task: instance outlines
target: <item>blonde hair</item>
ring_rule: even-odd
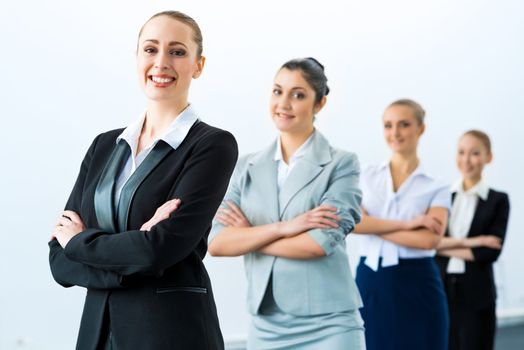
[[[393,102],[386,108],[389,108],[395,106],[405,106],[411,108],[415,117],[419,124],[424,124],[424,120],[426,112],[425,111],[420,104],[415,101],[410,99],[404,98],[405,99],[400,99]]]
[[[197,46],[197,57],[200,58],[203,52],[203,40],[202,33],[199,26],[195,20],[191,17],[181,12],[177,11],[163,11],[155,14],[147,20],[141,28],[138,35],[138,40],[141,35],[146,24],[153,19],[161,16],[165,16],[183,23],[187,25],[192,29],[193,33],[193,39]]]
[[[485,147],[489,155],[490,153],[491,155],[491,141],[488,135],[484,132],[479,130],[473,129],[465,132],[462,136],[463,137],[467,135],[469,135],[474,137],[480,141]]]

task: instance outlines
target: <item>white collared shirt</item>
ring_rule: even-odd
[[[472,222],[479,198],[486,200],[489,192],[489,186],[482,180],[474,186],[465,192],[463,186],[463,181],[459,179],[451,188],[451,192],[456,194],[451,209],[449,221],[449,235],[454,238],[461,239],[467,237]],[[465,261],[461,258],[450,257],[447,267],[447,273],[465,273]]]
[[[117,180],[115,190],[115,203],[118,203],[121,191],[127,181],[144,160],[160,139],[164,141],[176,150],[183,141],[194,123],[199,119],[191,105],[190,105],[180,113],[162,135],[154,141],[151,145],[146,148],[142,149],[140,153],[136,154],[138,142],[146,116],[144,112],[139,119],[128,126],[118,137],[116,141],[118,143],[120,139],[126,140],[132,152]]]
[[[428,175],[420,164],[404,182],[395,193],[388,161],[380,165],[367,166],[362,169],[360,183],[363,194],[362,206],[368,215],[383,219],[396,220],[411,220],[418,216],[425,214],[430,207],[442,207],[450,209],[451,197],[448,186]],[[365,264],[375,271],[378,270],[380,257],[382,260],[381,267],[398,265],[399,258],[412,258],[431,257],[435,255],[436,251],[410,248],[387,241],[374,234],[359,235],[361,255],[366,257]]]
[[[294,153],[289,159],[287,164],[283,159],[280,136],[278,137],[274,160],[278,162],[278,173],[277,182],[279,192],[292,170],[295,166],[299,160],[303,158],[307,150],[316,131],[314,131],[308,138]]]

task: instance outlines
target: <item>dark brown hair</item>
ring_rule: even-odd
[[[200,58],[203,52],[203,39],[201,31],[199,26],[195,20],[191,17],[181,12],[177,11],[163,11],[153,15],[153,16],[149,18],[146,22],[141,28],[138,37],[139,39],[145,26],[148,22],[157,17],[165,16],[183,23],[189,26],[193,31],[193,39],[197,46],[197,57]]]
[[[328,95],[329,91],[329,87],[327,85],[327,78],[324,71],[324,66],[317,60],[311,57],[303,58],[293,59],[283,64],[280,70],[285,68],[291,71],[299,70],[304,78],[315,92],[315,106],[321,101],[324,96]]]

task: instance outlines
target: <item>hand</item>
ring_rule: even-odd
[[[51,240],[55,238],[64,249],[70,240],[79,233],[85,230],[86,228],[82,220],[78,214],[72,211],[64,211],[62,215],[59,219],[56,226],[51,235]]]
[[[338,228],[339,226],[337,222],[340,221],[340,217],[334,213],[337,213],[337,208],[327,205],[320,205],[288,221],[279,222],[279,231],[283,236],[287,237],[296,235],[300,233],[308,231],[312,229],[321,229]]]
[[[464,239],[464,245],[469,248],[484,247],[495,249],[501,249],[502,247],[502,242],[500,238],[496,236],[492,235],[481,235],[479,236],[471,237]]]
[[[219,208],[217,212],[216,219],[218,222],[227,227],[250,227],[251,223],[247,219],[242,211],[235,203],[231,201],[227,201],[226,204],[229,208]]]
[[[407,222],[407,229],[411,230],[419,228],[426,228],[435,234],[440,235],[444,233],[444,228],[442,224],[438,219],[433,216],[425,214],[419,216],[414,219]]]
[[[142,231],[150,231],[153,226],[166,219],[171,215],[171,213],[178,209],[181,203],[181,199],[173,199],[168,201],[158,208],[152,218],[142,225],[140,229]]]

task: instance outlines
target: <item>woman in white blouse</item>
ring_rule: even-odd
[[[418,142],[425,129],[423,108],[416,102],[408,99],[401,99],[390,104],[383,114],[383,123],[385,140],[393,153],[390,160],[379,165],[364,167],[361,176],[361,186],[363,193],[362,209],[363,213],[362,222],[356,226],[355,232],[360,234],[361,258],[357,271],[356,279],[364,304],[361,312],[365,322],[367,348],[371,350],[406,349],[445,350],[448,343],[448,315],[444,291],[437,267],[433,258],[435,249],[444,233],[450,205],[450,194],[446,185],[438,182],[423,169],[417,154]]]
[[[491,190],[482,175],[483,167],[492,161],[491,143],[487,134],[478,130],[469,130],[461,137],[458,146],[456,161],[462,177],[452,188],[453,200],[448,230],[437,248],[438,252],[437,262],[441,271],[448,299],[450,318],[450,350],[493,350],[496,325],[495,307],[496,303],[496,291],[492,266],[500,254],[507,227],[509,212],[509,202],[507,193]]]

